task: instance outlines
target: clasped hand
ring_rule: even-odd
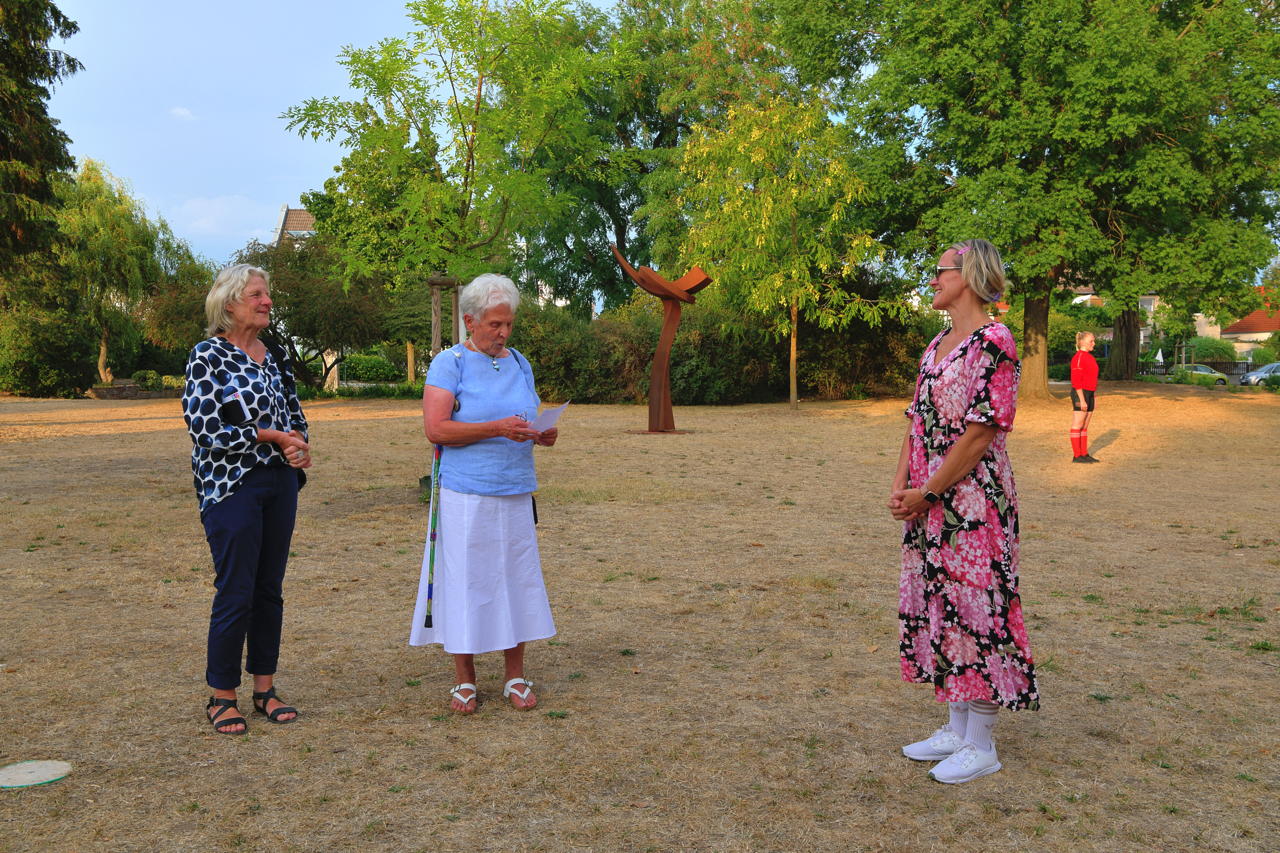
[[[892,491],[887,505],[894,519],[903,522],[913,521],[926,515],[931,506],[920,489],[910,488],[899,488]]]
[[[299,469],[311,468],[312,460],[309,451],[309,445],[296,430],[291,430],[282,436],[277,443],[289,466]]]

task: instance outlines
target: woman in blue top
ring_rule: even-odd
[[[542,574],[534,524],[532,494],[537,487],[531,446],[553,446],[558,436],[555,428],[539,433],[528,426],[540,403],[529,362],[515,350],[505,346],[521,298],[513,283],[502,275],[481,275],[461,290],[459,302],[469,338],[432,358],[423,393],[424,432],[431,443],[442,446],[439,475],[439,505],[432,584],[428,569],[432,544],[428,540],[409,645],[441,644],[454,658],[457,683],[450,691],[452,710],[462,714],[473,713],[478,706],[474,654],[503,650],[505,657],[505,695],[518,710],[532,709],[538,701],[524,675],[524,643],[553,636],[555,631]]]
[[[266,271],[241,263],[219,272],[205,301],[209,338],[195,345],[189,356],[182,404],[193,447],[191,461],[200,511],[215,569],[215,592],[209,626],[206,679],[212,691],[205,713],[218,733],[243,734],[248,727],[236,704],[242,655],[248,642],[245,669],[254,676],[254,709],[276,724],[294,720],[298,712],[276,697],[273,680],[279,653],[283,608],[282,585],[295,518],[301,470],[311,466],[306,421],[299,404],[283,350],[275,346],[275,356],[258,336],[268,325],[272,303]]]

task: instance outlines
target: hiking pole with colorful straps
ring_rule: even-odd
[[[434,570],[439,512],[440,484],[440,464],[442,449],[442,445],[436,444],[434,448],[434,453],[431,477],[431,491],[428,552],[428,585],[424,628],[432,628],[432,611]]]

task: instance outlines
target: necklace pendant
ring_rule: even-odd
[[[496,371],[500,371],[500,367],[496,358],[490,358],[492,367]]]

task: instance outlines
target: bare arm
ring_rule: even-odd
[[[910,448],[911,427],[909,424],[902,443],[897,468],[891,487],[890,497],[887,506],[896,520],[910,520],[909,516],[905,515],[899,495],[906,490],[909,483],[909,470]]]
[[[924,498],[925,490],[940,494],[953,486],[973,470],[984,454],[997,433],[997,428],[986,424],[970,423],[963,434],[948,451],[941,466],[921,488],[906,488],[895,490],[891,496],[890,507],[894,517],[900,520],[911,520],[925,514],[931,505]],[[898,503],[897,507],[892,506],[895,499]]]
[[[517,441],[524,441],[536,438],[539,434],[530,429],[524,419],[514,415],[500,420],[475,423],[456,421],[452,419],[454,396],[449,391],[427,384],[424,388],[423,403],[424,433],[430,442],[447,446],[463,446],[489,438],[502,437]]]
[[[897,468],[891,490],[896,491],[905,490],[909,484],[909,468],[911,427],[909,424],[902,443]]]

